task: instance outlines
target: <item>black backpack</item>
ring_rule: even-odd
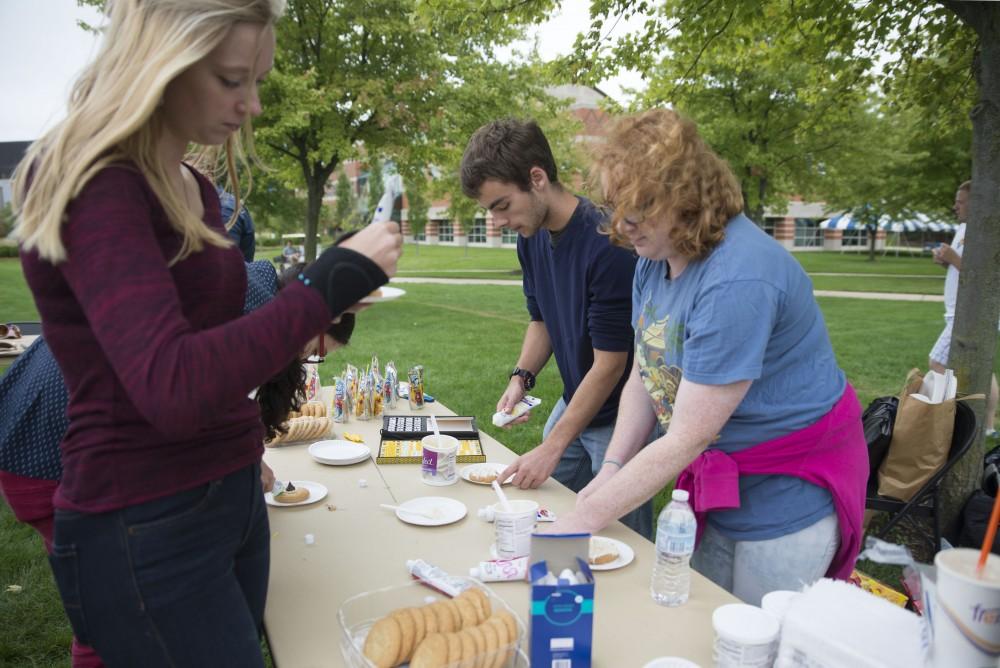
[[[879,397],[872,401],[862,416],[863,428],[868,450],[870,470],[869,480],[873,479],[886,455],[892,438],[893,427],[899,401],[897,396]]]

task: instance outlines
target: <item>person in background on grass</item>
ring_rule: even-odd
[[[589,201],[566,190],[559,181],[555,161],[547,140],[536,122],[510,119],[491,122],[477,130],[469,141],[461,163],[462,191],[491,213],[494,223],[518,233],[517,254],[523,273],[523,287],[530,319],[518,359],[496,409],[509,413],[531,388],[548,359],[553,355],[563,382],[563,393],[544,426],[541,443],[515,461],[501,475],[501,480],[513,475],[513,484],[523,489],[539,487],[550,476],[574,491],[582,490],[601,470],[621,467],[621,462],[605,456],[631,360],[630,288],[636,260],[632,252],[609,245],[599,231],[605,215]],[[652,534],[652,504],[642,504],[622,516],[622,521],[647,538]],[[510,424],[527,421],[527,414]]]
[[[621,469],[606,467],[578,496],[574,512],[563,514],[548,530],[555,532],[598,532],[617,517],[647,501],[676,478],[678,488],[689,490],[701,540],[691,561],[696,570],[748,603],[759,605],[762,596],[775,589],[797,589],[824,576],[848,578],[859,550],[868,466],[859,402],[838,366],[808,276],[792,256],[743,214],[743,201],[738,182],[727,165],[703,141],[692,122],[669,110],[657,109],[619,120],[598,148],[593,170],[611,210],[611,239],[639,253],[632,294],[635,357],[607,455],[625,464]],[[657,420],[666,434],[640,450],[646,434]]]
[[[966,181],[960,185],[956,193],[953,209],[959,225],[951,244],[941,244],[932,251],[932,260],[947,269],[944,289],[945,325],[929,356],[930,369],[942,374],[948,365],[959,283],[959,273],[962,267],[969,197],[971,189],[971,181]],[[995,415],[1000,395],[996,374],[991,376],[991,388],[986,408],[984,431],[986,438],[991,441],[988,446],[997,445],[997,432],[995,428]]]
[[[15,173],[15,237],[20,244],[22,266],[42,321],[44,336],[68,389],[68,428],[61,444],[62,477],[56,491],[51,563],[64,608],[79,641],[91,645],[109,666],[263,666],[260,635],[268,581],[270,535],[260,477],[264,434],[259,406],[248,394],[294,361],[304,346],[395,273],[402,240],[396,223],[371,225],[326,251],[268,304],[242,316],[247,276],[241,254],[227,238],[213,184],[187,163],[190,147],[223,146],[228,158],[241,156],[252,118],[261,113],[258,89],[272,67],[275,47],[274,25],[285,7],[281,0],[117,0],[107,5],[109,20],[99,52],[74,85],[66,117],[31,147]]]

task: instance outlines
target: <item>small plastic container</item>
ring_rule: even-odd
[[[668,656],[669,657],[658,657],[645,664],[642,668],[701,668],[695,663],[685,658]]]
[[[422,452],[421,474],[423,483],[434,486],[445,486],[457,483],[458,479],[456,467],[456,459],[459,443],[457,438],[443,434],[439,436],[432,434],[421,438]]]
[[[389,587],[356,595],[344,601],[338,612],[338,620],[341,631],[341,652],[345,665],[351,668],[376,668],[363,654],[364,640],[375,621],[395,610],[408,607],[420,607],[436,600],[444,600],[448,598],[421,584],[414,582],[404,585]],[[514,616],[518,630],[517,641],[500,648],[489,657],[481,656],[474,660],[447,664],[444,668],[473,668],[499,659],[501,653],[508,655],[504,662],[498,664],[503,668],[527,668],[530,664],[527,656],[522,650],[526,635],[526,627],[520,616],[488,587],[473,579],[461,576],[451,576],[455,579],[462,580],[481,589],[487,594],[494,612],[504,610]]]
[[[767,613],[772,615],[781,625],[785,615],[793,599],[801,593],[789,590],[776,590],[764,595],[761,601],[761,608]]]
[[[718,607],[713,613],[712,622],[716,634],[713,649],[713,659],[717,668],[770,668],[776,657],[780,627],[778,622],[772,615],[757,607],[745,604],[729,604]]]

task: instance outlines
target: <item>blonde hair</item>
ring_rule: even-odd
[[[614,243],[628,247],[627,239],[618,231],[627,215],[640,215],[646,220],[671,220],[674,225],[670,236],[676,250],[686,258],[703,257],[722,241],[726,223],[743,209],[743,199],[739,184],[726,162],[716,155],[698,134],[694,122],[669,109],[654,109],[618,120],[603,143],[597,146],[591,174],[596,186],[602,186],[611,212],[608,231]]]
[[[107,13],[110,21],[98,55],[85,69],[73,87],[65,119],[32,145],[14,174],[14,207],[19,219],[12,235],[27,250],[36,249],[40,257],[56,264],[67,258],[60,231],[67,207],[97,173],[111,163],[127,160],[135,164],[145,177],[183,242],[173,263],[201,250],[205,244],[229,246],[229,239],[205,225],[170,187],[166,168],[157,160],[156,147],[162,131],[157,107],[169,82],[210,53],[225,37],[235,22],[272,24],[283,14],[285,0],[108,0]],[[239,134],[230,135],[224,144],[226,172],[237,199],[239,191],[235,170],[237,158],[245,165],[247,152],[252,155],[252,131],[248,117]]]

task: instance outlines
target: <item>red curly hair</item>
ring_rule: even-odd
[[[743,210],[743,199],[739,184],[727,163],[712,151],[698,133],[694,122],[669,109],[655,109],[618,119],[604,142],[596,147],[591,174],[595,186],[603,187],[606,204],[611,209],[608,230],[612,243],[629,248],[627,240],[619,230],[625,217],[639,215],[645,221],[674,221],[670,236],[676,250],[685,257],[692,259],[704,257],[723,240],[726,223]]]

